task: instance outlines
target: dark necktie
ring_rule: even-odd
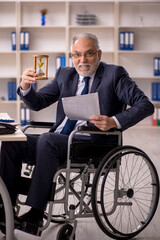
[[[61,132],[59,133],[62,134],[69,135],[73,130],[76,124],[77,120],[73,120],[67,119],[67,120]],[[81,93],[81,95],[87,94],[88,92],[89,85],[89,81],[90,77],[84,77],[85,85]]]

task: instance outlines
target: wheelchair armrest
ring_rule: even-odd
[[[104,132],[98,128],[94,126],[89,126],[83,125],[78,127],[78,131],[84,131],[93,132],[91,131],[96,132],[94,131],[100,132]],[[112,128],[113,129],[110,129],[106,132],[122,131],[120,129]]]
[[[32,128],[51,128],[52,127],[54,123],[52,122],[47,122],[33,121],[27,121],[27,125],[25,126],[24,127],[22,130],[24,133],[27,129]]]
[[[35,121],[31,120],[33,121],[27,121],[27,125],[33,126],[37,127],[35,126],[41,127],[39,126],[44,127],[48,127],[49,128],[53,126],[54,122],[47,122]]]

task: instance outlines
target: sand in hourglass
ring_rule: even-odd
[[[35,79],[38,80],[44,80],[48,79],[48,57],[50,56],[46,55],[33,55],[34,61],[34,69],[36,73],[36,75]]]
[[[38,72],[38,76],[44,76],[45,74],[42,69],[42,67],[44,64],[44,63],[41,58],[40,58],[38,62],[38,66],[39,68]]]

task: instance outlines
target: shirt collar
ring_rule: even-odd
[[[79,80],[81,83],[85,81],[84,80],[83,81],[84,77],[85,76],[79,75]],[[93,74],[89,76],[91,78],[89,79],[94,79],[94,77],[96,72],[93,73]]]

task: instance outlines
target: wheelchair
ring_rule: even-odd
[[[157,172],[154,165],[146,153],[140,149],[133,146],[122,146],[122,132],[114,129],[110,131],[105,132],[92,128],[83,126],[75,130],[69,135],[67,159],[63,166],[60,166],[53,179],[53,186],[44,217],[45,221],[43,227],[37,228],[33,226],[28,226],[25,222],[14,228],[33,234],[37,236],[41,236],[42,232],[48,227],[50,223],[57,223],[61,224],[56,240],[76,240],[76,235],[77,219],[94,217],[101,230],[109,237],[115,239],[131,239],[145,229],[152,219],[157,208],[159,197],[159,180]],[[117,137],[117,142],[113,144],[85,143],[73,143],[73,138],[77,133],[86,134],[113,135]],[[31,121],[24,129],[24,133],[29,128],[49,128],[51,124],[39,123]],[[27,177],[34,173],[33,166],[28,166],[24,173]],[[23,205],[23,201],[17,200],[17,209]]]

